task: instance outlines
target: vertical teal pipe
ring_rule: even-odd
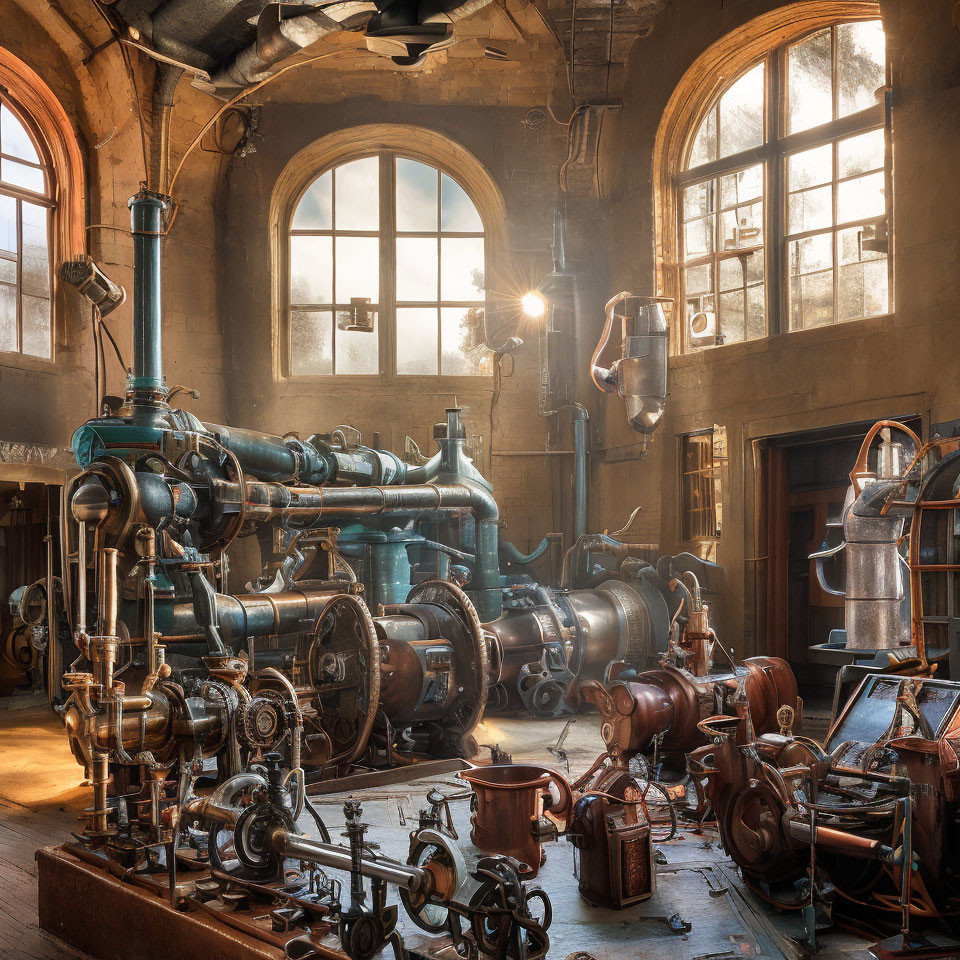
[[[135,396],[148,399],[164,399],[166,391],[163,373],[162,352],[161,251],[162,214],[169,207],[168,198],[143,188],[127,202],[131,212],[131,224],[134,241],[134,276],[133,319],[134,357],[132,387]]]
[[[575,543],[586,533],[587,523],[587,448],[589,416],[585,408],[578,404],[572,406],[574,450],[574,521],[573,542]]]
[[[403,603],[411,588],[411,568],[407,553],[408,541],[404,540],[371,543],[366,546],[366,555],[369,562],[370,577],[368,603],[375,611],[379,604],[387,605]]]

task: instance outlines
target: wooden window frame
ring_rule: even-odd
[[[841,230],[869,223],[887,223],[888,316],[893,312],[893,223],[890,104],[889,85],[882,103],[803,131],[788,135],[787,66],[788,48],[827,28],[831,31],[832,86],[834,117],[838,112],[837,55],[837,27],[852,20],[843,20],[819,26],[775,48],[748,65],[718,91],[695,128],[683,156],[688,158],[695,135],[707,114],[717,109],[722,96],[742,75],[762,62],[764,66],[764,144],[693,168],[679,170],[674,177],[676,194],[678,269],[678,294],[675,315],[681,331],[680,352],[687,353],[745,342],[699,346],[688,344],[685,274],[690,267],[710,262],[714,265],[714,310],[719,308],[718,266],[723,253],[715,248],[711,256],[684,261],[683,189],[761,163],[764,171],[764,257],[765,335],[754,340],[815,328],[790,329],[788,257],[788,243],[808,236],[829,234],[833,239],[833,325],[870,318],[838,319],[839,293],[839,257],[837,236]],[[882,128],[885,136],[885,214],[842,224],[837,222],[838,169],[836,144],[844,138]],[[829,228],[787,234],[787,159],[791,154],[826,144],[834,144],[832,187],[833,219]],[[719,207],[715,214],[719,230]]]
[[[0,103],[8,109],[21,124],[32,142],[41,162],[35,163],[3,152],[0,139],[0,160],[4,159],[42,171],[44,181],[44,193],[39,193],[0,180],[0,195],[14,200],[16,213],[17,248],[11,257],[7,251],[0,251],[0,259],[16,263],[16,278],[14,283],[16,304],[16,350],[0,350],[3,356],[40,364],[49,364],[55,362],[54,281],[54,219],[56,204],[54,200],[56,180],[46,145],[31,116],[4,91],[0,89]],[[47,269],[48,274],[49,306],[48,331],[49,356],[23,353],[23,202],[46,209]]]
[[[293,207],[294,214],[300,201],[316,179],[353,161],[376,156],[379,161],[379,225],[377,230],[337,229],[336,224],[336,196],[333,192],[333,221],[330,229],[298,229],[289,224],[286,266],[286,308],[285,367],[291,380],[327,381],[348,379],[353,382],[393,380],[401,383],[420,377],[482,383],[491,379],[493,371],[474,374],[443,374],[443,348],[441,311],[445,308],[488,308],[488,298],[472,301],[441,300],[442,268],[442,239],[451,238],[483,239],[484,243],[484,270],[486,274],[490,255],[488,233],[482,212],[465,184],[450,170],[401,149],[383,149],[350,156],[321,168],[301,190]],[[350,308],[350,304],[298,304],[294,307],[289,298],[289,238],[294,236],[323,236],[333,238],[334,281],[336,265],[336,237],[378,238],[379,244],[379,303],[371,305],[377,312],[378,372],[355,374],[336,371],[336,316],[338,311]],[[438,209],[437,229],[433,231],[398,230],[396,222],[396,163],[397,159],[407,159],[430,166],[438,173],[437,199]],[[333,313],[331,360],[333,372],[329,374],[293,374],[289,328],[292,313],[295,309]],[[402,373],[397,368],[397,309],[418,308],[435,310],[437,319],[437,373]],[[398,301],[396,294],[397,272],[396,261],[398,237],[437,239],[437,299],[429,301]],[[444,175],[455,181],[471,200],[484,228],[480,231],[452,231],[443,229],[440,215],[441,179]]]
[[[717,473],[723,469],[723,462],[717,462],[716,447],[719,427],[715,427],[694,431],[680,436],[678,445],[680,490],[679,531],[680,542],[695,543],[719,542],[722,534],[722,523],[718,509],[723,487],[722,480]],[[694,470],[687,470],[687,446],[692,443],[700,444],[709,454],[709,464],[704,457]],[[707,501],[705,506],[694,505],[689,495],[687,478],[694,478],[699,497]],[[712,516],[713,522],[709,525],[713,532],[705,532],[706,523],[696,524],[691,521],[693,517],[700,514]]]
[[[797,0],[759,15],[717,38],[689,65],[663,109],[654,142],[652,168],[655,236],[653,283],[658,295],[674,299],[670,322],[672,329],[670,352],[672,356],[702,352],[687,349],[685,303],[681,287],[680,218],[678,171],[682,172],[701,121],[732,81],[779,49],[784,48],[824,28],[854,21],[883,20],[878,0]],[[774,244],[770,238],[783,236],[784,211],[771,200],[770,176],[783,176],[768,163],[765,177],[767,268],[765,272],[767,298],[771,297],[771,277],[777,278],[777,296],[786,296],[787,288],[779,279],[786,276],[779,242]],[[891,309],[895,301],[894,263],[896,250],[892,187],[891,138],[888,134],[886,146],[889,294]],[[716,163],[735,160],[743,165],[765,159],[764,154],[771,146],[769,141],[762,146]],[[775,323],[768,299],[767,312],[768,338],[779,335],[783,304],[775,303],[778,316]],[[767,70],[767,99],[780,97],[779,79],[772,83]],[[891,105],[889,94],[880,108],[889,130]],[[887,54],[887,87],[891,85],[894,65]],[[794,136],[812,138],[820,127]],[[812,334],[816,331],[793,331],[794,337]],[[771,230],[769,217],[777,216],[776,230]],[[727,344],[728,349],[748,344]]]

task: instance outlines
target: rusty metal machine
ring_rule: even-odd
[[[670,584],[683,595],[688,619],[682,631],[675,628],[669,648],[657,669],[639,672],[621,668],[609,683],[589,681],[580,685],[578,694],[598,708],[601,718],[601,735],[607,749],[578,787],[593,777],[592,788],[622,798],[622,789],[632,786],[639,758],[650,781],[675,785],[668,795],[693,811],[703,812],[703,800],[696,783],[685,778],[685,755],[704,741],[698,723],[707,717],[721,713],[733,716],[739,697],[749,702],[756,729],[767,733],[800,721],[802,706],[793,672],[785,661],[771,657],[753,657],[738,664],[722,646],[709,623],[709,608],[703,601],[695,574],[688,572]]]
[[[360,802],[349,798],[344,805],[346,846],[331,843],[324,828],[318,841],[300,834],[284,788],[279,755],[267,755],[265,764],[224,781],[209,797],[189,799],[182,809],[183,822],[199,837],[210,867],[210,882],[198,884],[193,897],[212,906],[240,893],[250,899],[283,896],[293,907],[287,916],[285,955],[298,957],[329,956],[322,950],[327,934],[335,929],[343,952],[353,960],[369,960],[390,944],[398,960],[408,955],[397,930],[398,908],[386,904],[387,884],[397,887],[404,909],[416,925],[427,932],[449,934],[459,957],[499,960],[541,960],[549,948],[550,902],[544,891],[523,886],[519,864],[507,856],[467,853],[432,811],[421,811],[419,826],[411,834],[407,864],[382,856],[367,838]],[[349,896],[327,877],[326,869],[350,872]],[[369,899],[363,881],[372,883]],[[244,918],[245,925],[253,925],[253,917]]]
[[[864,678],[835,720],[823,745],[799,736],[758,731],[747,698],[739,696],[735,715],[708,717],[699,727],[709,742],[689,755],[691,775],[706,782],[726,851],[739,866],[746,881],[765,898],[785,908],[804,909],[809,940],[814,941],[816,927],[830,916],[885,940],[873,949],[876,956],[954,957],[960,947],[956,939],[945,943],[939,934],[926,942],[912,929],[921,924],[960,934],[960,890],[951,864],[956,856],[960,760],[960,683],[934,679],[871,674]]]

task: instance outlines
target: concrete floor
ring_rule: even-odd
[[[795,958],[803,955],[788,937],[797,931],[794,917],[776,916],[744,889],[718,844],[716,833],[707,829],[701,836],[685,831],[681,838],[660,845],[667,862],[658,867],[656,895],[644,904],[618,912],[588,906],[577,894],[572,846],[563,840],[549,845],[546,863],[537,882],[547,891],[553,903],[550,960],[563,960],[583,951],[598,960],[653,958],[660,960],[723,960],[734,957]],[[84,956],[37,929],[35,849],[67,839],[89,797],[79,769],[69,752],[59,722],[40,698],[20,698],[15,703],[22,709],[0,709],[0,956],[4,960],[49,960]],[[429,787],[438,786],[446,793],[463,789],[459,781],[453,776],[386,787],[364,792],[364,819],[373,825],[368,838],[379,843],[384,853],[405,860],[409,833]],[[549,750],[563,729],[564,722],[494,717],[477,732],[481,744],[498,744],[513,754],[514,760],[557,765]],[[595,719],[584,715],[573,722],[565,743],[573,778],[586,769],[600,752],[600,742]],[[866,942],[833,932],[825,938],[819,956],[825,960],[866,960]],[[341,831],[343,794],[315,798],[334,838]],[[454,803],[455,824],[464,842],[469,837],[468,806]],[[693,925],[688,934],[674,934],[665,921],[676,912]],[[314,836],[315,826],[306,816],[299,825],[304,832]],[[420,931],[406,920],[401,929],[415,937]]]

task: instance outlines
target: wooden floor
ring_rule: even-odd
[[[657,894],[644,904],[619,912],[588,907],[578,896],[573,871],[573,848],[566,842],[551,844],[540,881],[554,903],[549,960],[562,960],[582,951],[595,960],[713,960],[747,956],[777,960],[800,957],[783,920],[765,910],[743,888],[714,836],[689,834],[660,847],[667,861],[658,868]],[[42,698],[20,699],[15,710],[0,707],[0,959],[5,960],[55,960],[85,956],[38,930],[35,852],[39,847],[64,840],[78,827],[78,815],[89,802],[89,788],[82,786],[82,772],[68,750],[60,722]],[[364,793],[364,819],[374,825],[384,853],[405,860],[410,826],[432,782],[422,781]],[[493,718],[477,731],[480,744],[497,744],[513,753],[514,760],[557,765],[549,750],[565,726],[563,720],[541,721]],[[599,754],[600,741],[595,719],[585,715],[574,722],[565,743],[572,777],[585,770]],[[819,960],[860,960],[867,956],[865,942],[832,934]],[[342,821],[342,797],[330,796],[317,799],[332,834],[338,835]],[[678,937],[665,922],[675,912],[692,923],[692,931]],[[455,813],[461,838],[470,834],[465,803]],[[463,785],[447,776],[438,784],[446,793]],[[314,825],[305,818],[300,828],[312,835]],[[400,921],[405,935],[418,932],[407,922]],[[175,948],[165,955],[175,960]]]
[[[0,709],[0,957],[4,960],[56,960],[86,956],[40,930],[37,925],[37,891],[35,853],[39,847],[70,838],[70,832],[78,829],[78,814],[89,801],[89,790],[82,787],[82,771],[69,751],[62,726],[43,698],[35,698],[19,709]]]

